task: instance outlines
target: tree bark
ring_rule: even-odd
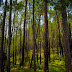
[[[39,45],[40,49],[40,65],[41,63],[41,40],[40,43],[40,47]]]
[[[17,44],[15,44],[15,65],[16,65],[17,53]],[[17,30],[16,33],[16,38],[15,42],[17,42]]]
[[[22,66],[24,62],[24,55],[25,43],[25,27],[26,21],[26,17],[27,5],[27,0],[26,0],[25,11],[24,22],[24,26],[23,37],[23,42],[22,53]]]
[[[62,10],[61,11],[62,15],[62,19],[63,31],[64,44],[65,56],[65,62],[66,72],[69,72],[71,69],[71,64],[70,55],[70,51],[69,40],[68,29],[67,18],[66,9],[65,0],[62,0],[61,3]]]
[[[0,55],[0,72],[4,72],[3,65],[3,60],[4,62],[3,55],[3,50],[4,38],[4,33],[5,23],[6,13],[7,1],[7,0],[5,2],[5,6],[3,19],[2,28],[2,32],[1,36],[2,34],[1,38],[1,42]]]
[[[47,2],[44,0],[43,3],[44,11],[43,15],[44,13],[44,22],[43,31],[44,29],[43,34],[43,40],[44,42],[43,41],[44,54],[44,72],[49,72],[48,67],[48,34],[47,36],[48,32],[48,27],[47,14]]]
[[[14,35],[13,37],[13,65],[14,63]],[[14,28],[14,32],[15,30],[15,14],[14,12],[13,24]]]
[[[56,16],[58,28],[58,36],[59,42],[60,52],[60,56],[62,54],[63,57],[63,48],[61,42],[60,30],[60,26],[59,22],[58,11],[56,11]]]
[[[13,65],[14,63],[14,35],[13,37]]]
[[[71,33],[71,26],[69,22],[69,40],[70,46],[70,50],[71,60],[72,58],[72,44]],[[71,72],[72,72],[72,63],[71,65]]]
[[[7,56],[7,72],[10,72],[10,51],[11,39],[11,21],[12,9],[12,0],[10,0],[10,7],[9,20],[9,25],[8,38],[8,43]]]
[[[35,44],[36,46],[35,34],[35,29],[34,16],[34,6],[35,0],[33,0],[33,28],[32,26],[33,32],[33,54],[34,66],[34,72],[36,72],[36,67],[35,54],[35,46],[36,48]]]
[[[13,25],[14,29],[15,32],[15,19],[16,15],[15,17],[16,12],[15,14],[16,10],[16,7],[15,9],[13,21]],[[14,63],[14,35],[13,37],[13,65]],[[17,4],[17,0],[16,0],[16,4],[15,5]]]

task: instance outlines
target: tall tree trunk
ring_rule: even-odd
[[[33,32],[33,54],[34,66],[34,72],[36,72],[36,67],[35,54],[35,46],[36,48],[35,44],[36,46],[35,34],[35,29],[34,16],[34,6],[35,0],[33,0],[33,28],[32,26]]]
[[[71,27],[69,22],[69,42],[71,39]]]
[[[13,26],[15,32],[15,16],[16,12],[15,14],[16,10],[16,7],[15,9],[13,21]],[[13,37],[13,65],[14,63],[14,35]],[[16,4],[15,5],[17,4],[17,0],[16,0]]]
[[[29,18],[29,23],[28,28],[29,26],[28,35],[28,50],[30,50],[30,43],[29,45],[30,41],[29,43],[30,39],[29,35],[31,34],[29,34],[30,30],[30,16]],[[29,3],[29,12],[30,12],[30,1]],[[30,57],[28,57],[29,63],[30,65]],[[30,13],[29,13],[29,14],[30,14]]]
[[[21,46],[22,48],[21,42],[21,38],[22,34],[21,27],[22,20],[21,18],[20,27],[20,54],[21,52]]]
[[[60,26],[59,22],[58,11],[56,11],[56,16],[58,28],[58,34],[59,42],[60,52],[60,56],[62,54],[63,57],[63,48],[61,42],[60,30]]]
[[[14,63],[14,35],[13,37],[13,65]]]
[[[26,0],[25,11],[24,22],[24,26],[23,37],[23,42],[22,53],[22,65],[24,62],[24,55],[25,43],[25,30],[26,18],[27,6],[27,0]]]
[[[32,53],[31,63],[30,64],[30,69],[32,67],[33,55]]]
[[[53,56],[54,58],[54,51],[55,53],[54,48],[54,31],[53,33],[52,36],[53,34],[52,39],[52,46]]]
[[[12,9],[12,0],[10,0],[10,8],[9,21],[9,26],[8,39],[8,43],[7,56],[7,72],[10,72],[10,51],[11,39],[11,21]]]
[[[62,15],[62,19],[63,31],[64,44],[65,56],[65,62],[66,72],[69,72],[71,69],[71,64],[70,55],[70,51],[69,40],[68,29],[67,18],[66,9],[65,0],[62,0],[61,3],[62,10],[61,11]]]
[[[41,40],[40,43],[40,47],[39,45],[40,49],[40,65],[41,63]]]
[[[50,41],[48,36],[48,56],[50,62]]]
[[[1,42],[0,55],[0,72],[4,72],[3,63],[4,59],[3,58],[3,50],[4,38],[4,33],[5,23],[6,13],[7,1],[7,0],[5,2],[5,6],[3,19],[2,28],[2,32],[1,36],[2,34],[1,38]]]
[[[16,65],[17,53],[17,44],[15,44],[15,65]],[[17,30],[16,33],[16,40],[15,40],[17,43]]]
[[[14,32],[15,30],[15,14],[14,12],[13,24]],[[14,35],[13,37],[13,65],[14,63]]]
[[[40,22],[41,18],[40,20],[41,16],[41,13],[39,17],[38,29],[38,47],[40,50],[40,65],[41,63],[41,46],[40,35]]]
[[[71,59],[72,59],[72,39],[71,39],[71,26],[69,22],[69,43],[70,43],[70,55],[71,55]],[[72,64],[71,64],[71,72],[72,72]],[[72,60],[71,61],[72,61]]]
[[[37,54],[37,64],[38,62],[38,44],[36,42]]]
[[[62,24],[60,20],[60,17],[59,20],[61,31],[61,43],[63,48],[64,48],[64,44],[63,35],[63,28]]]
[[[35,26],[37,26],[36,23],[36,15],[35,17],[34,23],[35,31],[35,40],[36,42],[36,40],[38,36],[38,27]],[[35,42],[35,43],[36,53],[37,53],[36,55],[37,59],[36,57],[37,61],[38,64],[38,43]]]
[[[47,14],[47,4],[46,0],[43,0],[44,13],[44,22],[43,31],[44,29],[43,34],[43,39],[44,43],[43,41],[44,54],[44,72],[49,72],[48,65],[48,35],[47,37],[48,31],[48,27]]]
[[[50,43],[49,34],[49,30],[48,33],[48,56],[50,62]],[[48,21],[48,20],[47,19],[47,21]]]
[[[28,46],[27,39],[28,41],[27,34],[27,22],[26,25],[26,43],[25,47],[26,47],[27,59],[28,61]]]

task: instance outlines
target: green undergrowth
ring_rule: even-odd
[[[49,62],[48,61],[49,65],[49,72],[65,72],[65,61],[63,57],[61,57],[54,53],[54,56],[52,51],[51,50],[51,56],[50,54],[51,58]],[[11,72],[34,72],[34,67],[32,63],[32,68],[30,68],[30,66],[29,61],[25,62],[26,63],[22,66],[20,66],[20,56],[17,56],[17,64],[15,65],[13,65],[12,60],[12,56],[11,59],[11,63],[10,68],[11,66]],[[36,61],[36,72],[45,72],[43,71],[44,69],[44,51],[42,49],[41,53],[41,57],[42,55],[41,60],[41,66],[40,63],[40,54],[39,57],[38,64]],[[31,54],[29,55],[31,60],[32,55],[32,51],[30,52]],[[6,72],[6,71],[5,70],[5,72]]]

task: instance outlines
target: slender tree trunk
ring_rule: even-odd
[[[44,54],[44,72],[49,72],[48,65],[48,35],[47,37],[48,31],[48,27],[47,14],[47,2],[45,0],[43,1],[44,13],[44,24],[43,28],[44,26],[43,31],[44,29],[43,36],[44,34],[43,38],[43,42]]]
[[[50,43],[49,34],[49,30],[48,33],[48,56],[50,62]]]
[[[39,41],[38,47],[40,50],[40,65],[41,63],[41,46],[40,35],[40,22],[41,18],[40,20],[41,16],[41,13],[39,17],[38,29],[38,43]]]
[[[29,18],[29,23],[28,28],[29,26],[28,35],[28,50],[30,50],[30,43],[29,45],[30,41],[29,43],[30,39],[29,35],[31,34],[29,34],[30,30],[30,16]],[[29,12],[30,12],[30,1],[29,3]],[[28,57],[29,63],[30,65],[30,57]],[[30,14],[30,13],[29,13],[29,14]]]
[[[24,22],[24,26],[23,37],[23,42],[22,53],[22,66],[24,62],[24,55],[25,43],[25,27],[26,21],[26,17],[27,5],[27,0],[26,1],[25,11]]]
[[[71,27],[69,22],[69,42],[71,39]]]
[[[58,43],[58,37],[57,37],[56,41],[57,47],[56,45],[57,49],[57,55],[59,55]]]
[[[61,42],[60,30],[60,27],[58,15],[58,11],[56,11],[56,15],[58,28],[58,34],[59,42],[60,52],[60,56],[62,54],[63,57],[63,48]]]
[[[54,31],[53,33],[52,36],[53,34],[52,39],[52,46],[53,56],[54,58]]]
[[[32,55],[30,67],[31,68],[32,67],[33,55],[32,53]]]
[[[70,53],[70,49],[69,42],[68,29],[67,18],[66,9],[65,0],[62,0],[61,3],[62,10],[61,11],[62,15],[62,19],[63,31],[64,44],[65,56],[65,62],[66,72],[69,72],[71,70],[71,66]]]
[[[22,48],[21,42],[21,38],[22,34],[21,27],[22,20],[21,18],[20,27],[20,54],[21,52],[21,46]]]
[[[13,65],[14,63],[14,35],[13,37]]]
[[[71,26],[69,22],[69,43],[70,43],[70,55],[71,55],[71,59],[72,59],[72,39],[71,39]],[[72,64],[71,64],[71,72],[72,72]],[[71,61],[72,61],[72,60]]]
[[[40,65],[41,63],[41,40],[40,43],[40,47],[39,45],[40,49]]]
[[[14,30],[15,32],[15,16],[16,12],[15,14],[16,11],[14,13],[13,24]],[[14,63],[14,35],[13,37],[13,65]],[[15,5],[17,4],[17,0],[16,0],[16,4]],[[14,9],[16,10],[16,8]]]
[[[13,65],[14,63],[14,35],[13,37]],[[14,15],[13,22],[14,32],[15,30],[15,12]]]
[[[15,65],[16,65],[17,53],[17,44],[15,44]],[[17,30],[16,33],[16,40],[15,40],[17,43]]]
[[[61,43],[63,48],[64,48],[64,44],[63,33],[63,27],[61,23],[60,19],[59,17],[59,21],[61,30]]]
[[[27,39],[28,41],[27,34],[27,22],[26,25],[26,43],[25,47],[26,47],[27,59],[28,61],[28,46]]]
[[[35,40],[36,42],[36,40],[38,37],[38,27],[35,26],[37,26],[36,23],[36,17],[35,15],[35,20],[34,25],[36,34],[35,32]],[[36,50],[37,56],[36,54],[37,59],[36,57],[37,61],[38,64],[38,43],[35,42],[35,47],[36,45]]]
[[[2,28],[2,32],[1,36],[2,34],[1,38],[1,42],[0,55],[0,72],[4,72],[3,65],[3,60],[4,62],[3,55],[3,50],[4,38],[4,31],[5,23],[6,13],[7,1],[7,0],[5,2],[5,6],[3,19]]]
[[[38,47],[39,49],[38,44],[36,44],[37,50],[37,64],[38,62]]]
[[[35,29],[34,18],[34,6],[35,0],[33,0],[33,28],[32,26],[33,32],[33,54],[34,66],[34,72],[36,72],[36,66],[35,55],[35,46],[36,48],[35,44],[36,45],[35,41],[36,43],[35,36]]]
[[[50,42],[48,38],[48,56],[50,62]]]
[[[9,21],[9,26],[8,39],[8,43],[7,56],[7,72],[10,72],[10,51],[11,39],[11,21],[12,9],[12,0],[10,0],[10,8]]]

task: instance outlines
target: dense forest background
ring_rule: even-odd
[[[0,0],[0,9],[1,7],[0,16],[0,72],[72,72],[72,0],[9,0]]]

